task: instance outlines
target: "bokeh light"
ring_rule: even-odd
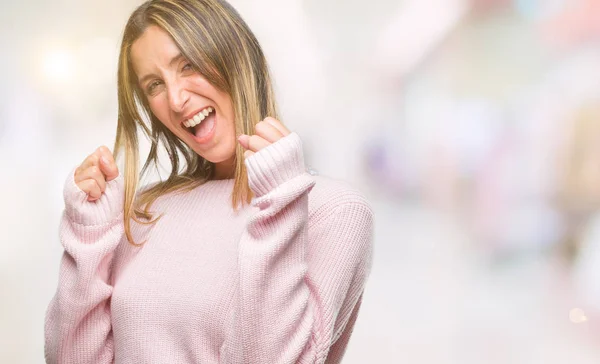
[[[49,82],[57,84],[66,84],[70,82],[74,79],[74,71],[76,71],[76,61],[73,52],[67,49],[55,49],[47,52],[42,58],[42,64],[43,74]]]

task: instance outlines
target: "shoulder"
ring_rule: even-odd
[[[321,175],[314,175],[315,184],[309,195],[309,208],[310,220],[314,223],[323,220],[332,214],[345,216],[346,219],[363,219],[372,220],[374,215],[372,207],[367,197],[354,186],[346,181]]]

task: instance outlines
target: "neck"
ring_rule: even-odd
[[[233,179],[235,175],[235,154],[233,157],[226,161],[215,163],[215,169],[213,178],[214,180]]]

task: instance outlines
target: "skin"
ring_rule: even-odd
[[[132,46],[131,53],[133,67],[152,112],[163,124],[200,156],[215,164],[215,179],[233,178],[235,170],[234,164],[236,141],[245,149],[244,158],[248,158],[291,132],[279,121],[271,117],[266,118],[255,125],[255,135],[240,134],[236,139],[233,106],[229,95],[214,87],[200,74],[195,71],[183,56],[171,37],[159,27],[150,26]],[[78,187],[88,194],[88,201],[94,201],[100,198],[106,187],[106,183],[117,177],[119,172],[111,152],[106,146],[101,146],[88,156],[75,171],[75,181]],[[198,144],[185,129],[182,123],[187,115],[207,106],[212,106],[216,111],[217,123],[214,137],[206,144]],[[103,156],[106,162],[101,162]]]

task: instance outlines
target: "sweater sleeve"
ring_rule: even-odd
[[[58,288],[47,309],[45,323],[45,358],[47,363],[100,364],[113,362],[113,347],[110,308],[110,299],[112,292],[110,281],[110,266],[114,252],[123,235],[123,179],[121,175],[108,183],[105,191],[99,199],[93,202],[87,201],[87,195],[74,182],[74,168],[66,180],[63,191],[65,206],[59,228],[59,237],[64,250],[59,270]]]
[[[239,243],[238,267],[239,281],[232,314],[231,335],[222,348],[221,363],[315,363],[338,362],[339,358],[328,357],[330,349],[341,336],[346,342],[358,308],[370,266],[373,220],[372,211],[367,203],[359,195],[345,194],[334,197],[318,210],[319,220],[308,230],[308,196],[315,183],[314,177],[305,172],[301,142],[297,134],[292,133],[246,159],[250,186],[256,195],[251,204],[259,210],[250,219]],[[332,355],[342,357],[345,346],[343,342]],[[316,246],[318,250],[308,254],[307,246]]]

